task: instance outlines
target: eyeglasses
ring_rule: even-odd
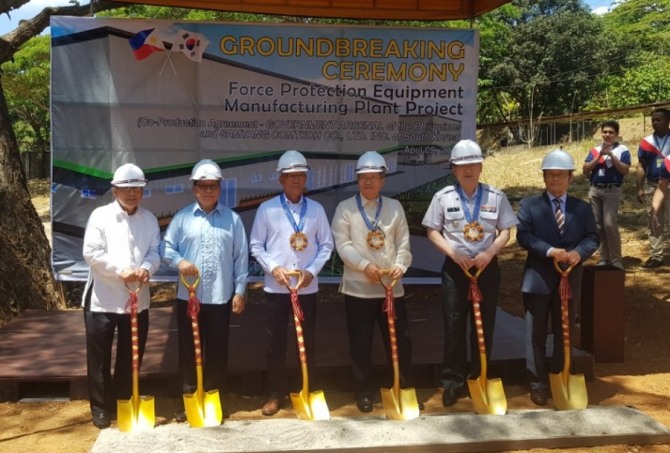
[[[200,183],[195,185],[197,188],[203,191],[215,191],[220,189],[221,188],[220,184],[204,184]]]

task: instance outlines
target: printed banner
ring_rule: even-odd
[[[85,279],[88,271],[81,253],[84,228],[92,210],[113,200],[109,185],[115,168],[130,161],[142,167],[149,181],[142,205],[156,214],[163,231],[176,211],[193,201],[189,178],[193,164],[206,157],[219,163],[225,177],[220,202],[239,212],[249,233],[258,204],[280,193],[276,161],[285,150],[296,149],[304,154],[313,170],[308,174],[307,195],[321,202],[331,217],[338,202],[357,193],[355,162],[364,151],[376,150],[383,154],[389,167],[383,194],[403,201],[412,233],[413,265],[409,277],[436,278],[443,259],[426,240],[421,220],[433,193],[444,185],[451,147],[462,138],[475,138],[476,97],[479,42],[476,30],[183,22],[118,19],[52,17],[52,193],[53,269],[58,279]],[[336,257],[322,276],[336,276],[342,271]],[[174,273],[161,268],[155,279],[174,279]],[[251,275],[261,275],[257,265],[252,264]]]

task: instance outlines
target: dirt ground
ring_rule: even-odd
[[[625,325],[625,359],[623,363],[596,363],[596,379],[587,383],[590,405],[619,405],[632,406],[670,428],[670,343],[667,330],[670,325],[670,290],[666,288],[668,266],[658,270],[646,271],[639,269],[639,265],[647,256],[646,234],[640,225],[644,223],[645,211],[635,202],[632,188],[626,193],[621,216],[624,262],[626,269],[624,301]],[[87,401],[48,401],[39,402],[0,403],[0,451],[13,452],[86,452],[91,449],[100,431],[91,424]],[[517,315],[522,315],[518,287],[525,254],[513,240],[501,255],[504,277],[500,305],[506,310]],[[225,406],[232,419],[263,419],[259,409],[263,402],[259,397],[249,397],[233,394],[225,394]],[[419,400],[425,402],[427,415],[472,411],[471,403],[467,399],[448,409],[442,407],[440,390],[433,388],[419,388],[417,392]],[[334,416],[357,416],[358,412],[353,404],[349,393],[327,392],[327,400]],[[505,385],[509,410],[532,409],[527,390],[523,385]],[[644,451],[663,452],[670,451],[669,445],[646,446],[620,445],[595,448],[576,448],[567,451],[631,452]],[[173,423],[172,417],[180,402],[177,398],[156,397],[156,410],[159,423]],[[48,197],[35,197],[35,204],[39,214],[48,221]],[[162,285],[156,293],[157,301],[171,298],[171,288]],[[284,409],[277,416],[294,417],[291,409]],[[339,297],[332,291],[325,291],[322,297]],[[374,409],[380,416],[384,412],[380,403]],[[633,186],[631,175],[627,181]],[[549,450],[537,449],[532,451],[537,452]]]

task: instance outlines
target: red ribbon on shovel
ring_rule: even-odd
[[[289,288],[290,292],[291,302],[294,315],[300,321],[304,321],[304,315],[302,311],[298,296],[298,290],[295,288]]]
[[[394,320],[396,319],[395,312],[395,307],[393,289],[393,284],[387,286],[382,283],[385,289],[386,297],[383,306],[383,312],[387,313],[387,316]]]
[[[191,285],[185,284],[189,294],[187,309],[187,313],[189,317],[193,320],[197,320],[197,317],[199,313],[200,306],[200,302],[196,295],[196,288],[197,280],[195,284]]]
[[[139,343],[138,334],[139,330],[137,317],[138,309],[138,295],[142,286],[140,283],[136,289],[132,290],[126,285],[129,294],[129,298],[125,306],[124,311],[130,314],[131,328],[132,368],[133,372],[139,372]]]
[[[477,282],[477,280],[482,271],[481,267],[473,276],[468,270],[464,270],[465,275],[470,281],[470,286],[469,286],[467,299],[474,303],[479,303],[483,300],[483,296]]]

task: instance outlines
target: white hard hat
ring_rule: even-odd
[[[220,167],[213,161],[209,159],[204,159],[200,161],[193,167],[190,179],[191,181],[206,180],[219,180],[223,179]]]
[[[574,170],[575,168],[574,161],[570,154],[562,150],[558,149],[550,152],[545,156],[541,164],[541,170]]]
[[[386,172],[388,169],[384,157],[376,151],[367,151],[359,157],[356,166],[356,174]]]
[[[146,187],[147,181],[143,172],[137,165],[129,163],[119,166],[114,173],[111,184],[116,187]]]
[[[463,165],[479,163],[483,162],[483,155],[480,147],[475,141],[468,139],[461,140],[454,145],[451,154],[451,159],[450,161],[452,165]]]
[[[288,150],[279,159],[276,171],[283,173],[306,172],[310,170],[310,166],[308,165],[304,156],[299,152],[295,150]]]

